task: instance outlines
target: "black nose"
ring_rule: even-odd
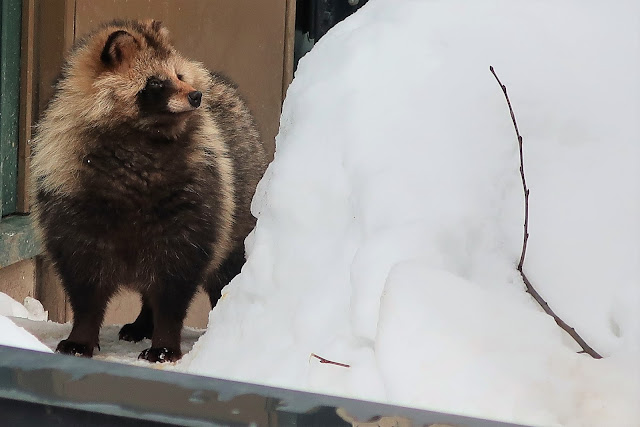
[[[199,91],[193,91],[189,93],[188,94],[188,98],[190,105],[194,107],[195,108],[199,107],[201,103],[202,93]]]

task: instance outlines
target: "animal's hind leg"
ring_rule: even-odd
[[[216,305],[221,296],[222,289],[238,274],[239,274],[245,262],[244,246],[240,244],[240,246],[230,253],[230,254],[217,270],[212,271],[206,278],[203,286],[206,292],[208,293],[212,308]]]
[[[127,324],[122,327],[119,333],[119,339],[132,342],[138,342],[146,338],[151,339],[154,327],[153,320],[153,312],[147,296],[143,295],[141,299],[142,303],[141,311],[135,321],[132,323]]]

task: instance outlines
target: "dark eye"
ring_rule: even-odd
[[[184,76],[181,74],[177,74],[177,78],[181,81],[184,81]]]
[[[161,88],[165,85],[164,84],[161,80],[155,77],[151,77],[148,81],[147,84],[147,88],[149,89],[156,90]]]

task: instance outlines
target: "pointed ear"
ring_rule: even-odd
[[[156,20],[150,20],[150,25],[153,31],[157,32],[164,36],[168,36],[169,33],[167,29],[163,24],[162,21]]]
[[[129,33],[123,30],[119,30],[110,34],[101,53],[101,61],[106,65],[110,67],[117,67],[130,64],[140,47],[138,41]]]
[[[160,20],[150,19],[145,21],[145,24],[162,39],[168,42],[169,38],[169,32],[167,28],[163,24]]]

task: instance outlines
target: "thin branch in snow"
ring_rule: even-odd
[[[311,353],[310,357],[314,357],[320,361],[320,363],[326,364],[330,364],[347,368],[350,368],[350,365],[333,361],[324,358],[319,356],[314,353]]]
[[[528,229],[529,211],[529,190],[526,184],[524,169],[523,150],[523,140],[518,128],[514,112],[508,95],[506,86],[502,84],[495,71],[492,65],[489,68],[501,88],[506,100],[517,137],[519,149],[520,165],[520,172],[524,195],[525,208],[524,217],[524,229],[523,242],[520,259],[517,268],[521,276],[526,287],[526,291],[533,297],[547,314],[553,317],[558,326],[570,335],[578,344],[584,350],[579,353],[586,353],[596,359],[602,358],[602,356],[586,343],[578,333],[558,316],[555,313],[535,289],[525,274],[523,268],[529,235]]]
[[[528,228],[529,196],[529,190],[526,184],[524,169],[523,152],[523,140],[518,128],[514,112],[508,95],[506,86],[501,83],[492,66],[490,66],[490,70],[500,86],[505,96],[506,100],[517,137],[519,150],[520,166],[520,172],[524,195],[525,210],[524,211],[524,233],[523,242],[520,259],[518,265],[518,271],[521,271],[524,263],[529,235]]]

